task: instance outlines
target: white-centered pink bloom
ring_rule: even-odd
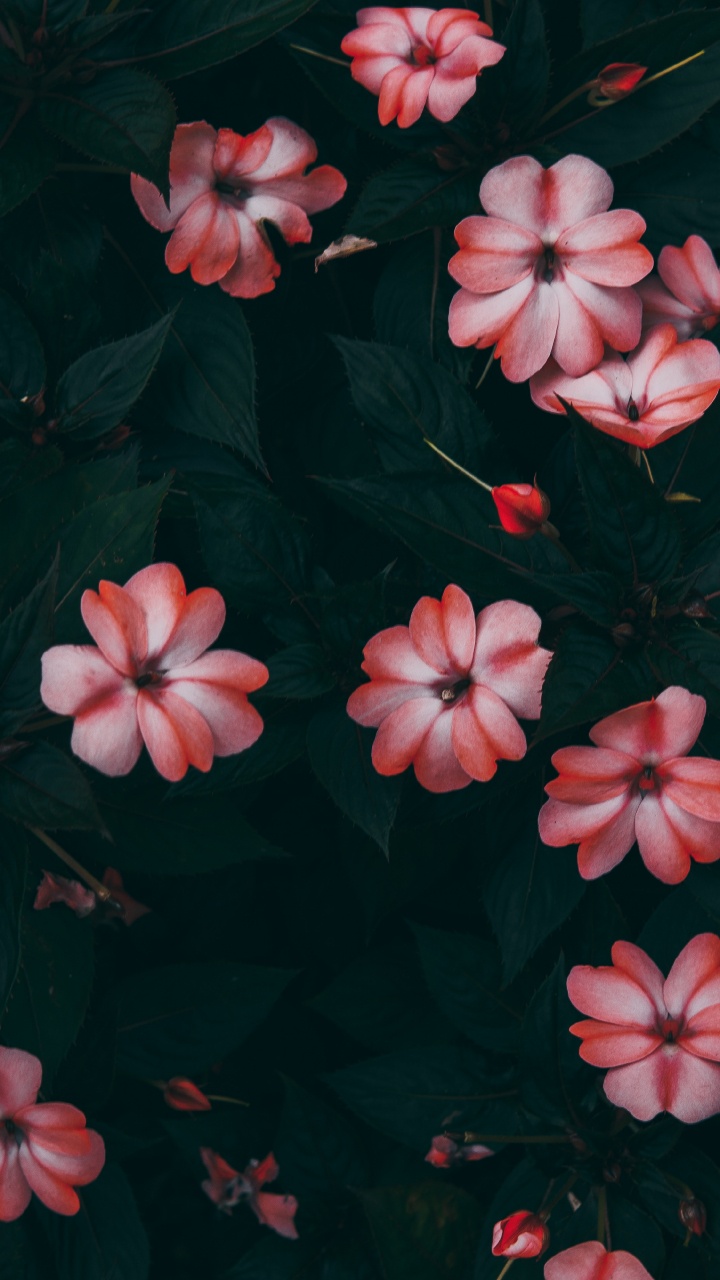
[[[18,1218],[28,1206],[33,1192],[51,1210],[67,1217],[78,1213],[81,1204],[74,1187],[87,1185],[97,1178],[105,1163],[105,1151],[102,1137],[87,1128],[84,1114],[69,1104],[53,1102],[37,1104],[36,1100],[42,1081],[42,1064],[34,1055],[18,1049],[0,1047],[0,1222],[10,1222]]]
[[[641,301],[633,286],[652,270],[653,256],[638,242],[647,225],[638,213],[623,209],[609,211],[614,186],[606,171],[584,156],[568,155],[546,170],[532,156],[517,156],[490,170],[480,185],[480,201],[488,217],[470,216],[457,225],[455,236],[460,249],[449,262],[449,273],[462,287],[451,302],[449,317],[450,338],[457,346],[495,347],[506,378],[520,383],[541,369],[552,356],[565,373],[579,378],[602,360],[605,344],[622,352],[636,347],[641,334]]]
[[[555,847],[578,843],[578,865],[582,878],[594,879],[610,871],[625,857],[637,839],[639,852],[648,870],[664,883],[676,884],[687,876],[693,859],[706,863],[720,859],[720,761],[688,756],[701,731],[706,711],[705,699],[673,685],[653,700],[642,702],[607,717],[594,726],[589,735],[595,746],[562,747],[551,759],[559,775],[544,788],[550,797],[539,814],[539,831],[544,844]]]
[[[557,1254],[546,1262],[544,1269],[544,1280],[654,1280],[638,1258],[623,1250],[607,1251],[604,1245],[596,1241],[592,1241],[573,1246]]]
[[[579,1055],[591,1065],[609,1069],[604,1080],[604,1093],[613,1104],[628,1110],[637,1120],[648,1121],[661,1112],[668,1112],[684,1123],[696,1123],[720,1111],[720,938],[710,933],[695,936],[678,955],[667,978],[642,949],[622,940],[612,946],[612,966],[577,966],[570,971],[567,984],[570,1000],[589,1020],[576,1023],[569,1030],[582,1039]]]
[[[273,223],[288,245],[310,242],[313,231],[307,215],[325,210],[341,199],[346,189],[345,177],[335,168],[324,164],[306,175],[305,169],[317,159],[317,147],[309,134],[288,119],[276,117],[246,137],[225,128],[217,131],[204,121],[178,125],[170,154],[170,195],[169,208],[159,190],[147,180],[133,173],[131,179],[132,193],[145,219],[160,232],[173,231],[165,252],[166,265],[174,275],[189,267],[193,280],[202,285],[218,282],[225,293],[250,299],[273,290],[280,271],[263,223]]]
[[[225,602],[217,590],[203,587],[187,595],[182,575],[174,565],[158,563],[138,572],[123,587],[102,580],[98,592],[85,590],[80,604],[83,619],[98,647],[87,645],[61,645],[43,654],[41,696],[49,710],[75,718],[70,746],[78,757],[109,776],[124,776],[134,767],[145,744],[159,773],[171,782],[182,778],[191,764],[203,772],[210,770],[214,756],[229,756],[249,748],[262,733],[263,721],[246,696],[266,684],[268,669],[255,659],[231,650],[206,651],[219,635],[225,620]]]
[[[357,12],[358,27],[343,38],[341,49],[352,58],[351,73],[354,79],[379,97],[378,113],[381,124],[386,125],[396,118],[400,128],[407,128],[419,119],[426,105],[430,113],[441,122],[453,119],[476,91],[476,82],[483,69],[499,62],[506,49],[492,38],[492,29],[474,12],[463,9],[449,9],[370,7]]]
[[[720,272],[710,247],[701,236],[690,235],[682,248],[667,246],[662,249],[657,260],[657,275],[652,274],[639,284],[638,289],[643,305],[643,327],[669,322],[673,324],[681,340],[699,337],[716,326],[720,317]]]
[[[264,1192],[261,1188],[278,1177],[279,1167],[272,1152],[263,1161],[252,1159],[242,1173],[237,1172],[221,1157],[209,1148],[200,1148],[200,1156],[210,1176],[200,1184],[207,1195],[224,1213],[230,1213],[239,1203],[246,1203],[260,1223],[269,1227],[278,1234],[289,1239],[298,1239],[298,1234],[294,1220],[298,1206],[295,1196]]]
[[[360,724],[379,728],[372,749],[372,761],[379,774],[399,775],[412,764],[419,783],[432,792],[446,792],[465,787],[473,780],[488,781],[496,772],[498,759],[520,760],[528,747],[517,718],[539,719],[542,683],[552,654],[537,644],[541,621],[532,607],[510,600],[490,604],[476,616],[470,598],[457,586],[446,587],[441,601],[424,596],[413,609],[409,626],[394,626],[375,635],[365,647],[362,668],[371,679],[352,694],[347,705],[349,715]]]
[[[628,443],[647,449],[661,443],[699,419],[716,397],[720,388],[720,353],[713,343],[701,338],[679,343],[675,328],[668,323],[649,329],[638,348],[625,358],[615,352],[609,352],[599,366],[580,378],[567,377],[552,360],[529,381],[532,399],[541,408],[550,412],[565,413],[558,396],[571,404],[581,416],[603,432]]]

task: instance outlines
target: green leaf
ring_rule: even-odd
[[[648,659],[665,684],[678,684],[706,698],[709,710],[716,716],[720,715],[720,637],[689,622],[685,622],[676,627],[666,641],[652,643],[648,649]]]
[[[285,1100],[275,1149],[285,1185],[292,1188],[305,1205],[305,1196],[316,1195],[325,1198],[343,1188],[363,1186],[368,1174],[354,1132],[345,1119],[322,1100],[288,1078],[285,1082]]]
[[[664,1275],[665,1251],[662,1233],[651,1217],[613,1186],[608,1191],[608,1216],[613,1250],[632,1251],[633,1256],[639,1260],[651,1275]]]
[[[720,167],[717,147],[712,145],[709,120],[703,120],[692,132],[666,147],[660,152],[636,164],[622,167],[615,172],[615,206],[636,210],[645,218],[649,229],[643,239],[655,253],[667,243],[683,243],[691,226],[693,233],[703,236],[711,245],[720,242]]]
[[[424,441],[429,439],[457,462],[471,469],[479,460],[491,439],[489,426],[470,396],[445,369],[407,351],[356,340],[336,338],[335,343],[343,357],[355,407],[369,430],[383,466],[386,471],[434,470],[443,465]]]
[[[271,656],[266,662],[271,676],[264,694],[269,697],[295,699],[311,699],[328,692],[334,688],[335,680],[328,668],[326,657],[321,647],[313,643],[300,643],[289,647]]]
[[[668,581],[679,563],[681,549],[680,532],[671,508],[641,469],[632,464],[620,446],[569,410],[573,423],[578,471],[587,507],[595,552],[600,561],[633,586]]]
[[[227,60],[267,39],[294,21],[311,7],[313,0],[165,0],[155,8],[138,42],[135,56],[144,61],[152,59],[154,68],[167,79],[180,77]]]
[[[101,829],[102,822],[89,784],[85,776],[69,757],[49,743],[39,742],[5,757],[0,766],[0,810],[15,822],[44,829]]]
[[[92,439],[104,434],[118,424],[140,396],[158,360],[172,323],[171,314],[140,333],[95,349],[84,354],[61,376],[57,389],[57,409],[60,432],[71,434],[80,439]]]
[[[101,72],[87,84],[76,84],[69,89],[49,94],[40,100],[38,110],[41,121],[50,132],[100,162],[121,166],[146,178],[166,192],[168,186],[169,154],[176,123],[174,103],[167,89],[153,77],[137,69],[117,68]]]
[[[624,0],[620,0],[623,6],[623,28],[619,34],[611,33],[599,43],[594,43],[569,61],[566,72],[568,87],[582,84],[613,61],[636,62],[648,66],[648,74],[654,74],[665,69],[720,40],[720,14],[698,7],[683,7],[682,19],[675,13],[658,14],[660,4],[675,10],[681,7],[672,0],[651,0],[650,21],[641,21],[644,16],[640,5],[633,5],[630,14]],[[617,10],[618,0],[612,0],[602,8],[602,17]],[[672,83],[675,73],[663,78],[668,83]]]
[[[58,152],[58,145],[38,124],[34,116],[25,116],[0,151],[0,216],[4,215],[31,196],[53,172]]]
[[[455,933],[413,924],[413,929],[418,945],[424,973],[431,993],[440,1009],[457,1028],[481,1047],[493,1050],[508,1050],[515,1046],[518,1036],[520,1015],[513,1009],[511,999],[501,991],[502,977],[499,954],[496,947],[489,939],[464,933]]]
[[[338,807],[388,854],[390,834],[398,808],[402,783],[402,779],[383,777],[374,769],[371,758],[371,734],[353,722],[348,715],[344,703],[324,708],[315,715],[308,728],[307,746],[311,767]]]
[[[395,248],[381,274],[373,299],[373,312],[377,341],[411,352],[425,363],[434,360],[450,371],[460,382],[467,382],[475,350],[456,347],[449,339],[447,315],[451,299],[457,288],[445,267],[456,247],[454,239],[449,235],[443,237],[429,231]]]
[[[260,738],[250,750],[233,757],[216,759],[209,773],[189,772],[185,779],[171,788],[169,794],[177,797],[209,795],[255,784],[277,773],[305,754],[307,715],[295,708],[265,716],[265,727]]]
[[[33,710],[40,705],[41,656],[52,642],[57,569],[55,564],[46,577],[33,591],[0,625],[0,734],[11,734],[17,730]]]
[[[467,1193],[454,1186],[428,1182],[408,1187],[382,1187],[360,1193],[359,1197],[367,1218],[384,1276],[397,1280],[462,1280],[469,1275],[469,1268],[477,1245],[480,1226],[477,1201]]]
[[[449,174],[439,169],[433,158],[405,158],[369,179],[350,217],[346,229],[349,233],[370,238],[380,243],[390,242],[436,226],[452,228],[467,214],[480,211],[478,195],[481,173],[462,170]]]
[[[129,1074],[150,1079],[165,1078],[180,1073],[193,1073],[237,1048],[268,1015],[296,972],[229,963],[175,964],[147,970],[119,983],[118,1067]]]
[[[1,1024],[3,1042],[35,1054],[43,1063],[43,1086],[51,1091],[53,1076],[75,1039],[89,1003],[93,980],[93,931],[89,920],[81,920],[68,910],[57,908],[37,912],[30,908],[23,915],[21,936],[21,962]]]
[[[118,1165],[112,1164],[106,1166],[96,1181],[80,1190],[81,1207],[77,1216],[66,1218],[46,1210],[41,1210],[41,1221],[49,1240],[60,1280],[147,1280],[150,1263],[149,1244],[129,1182]]]
[[[522,1097],[527,1108],[538,1117],[554,1124],[565,1125],[573,1119],[572,1100],[585,1076],[592,1075],[579,1058],[577,1042],[567,1029],[576,1018],[576,1013],[567,996],[564,959],[561,955],[553,971],[536,993],[527,1010],[522,1030]]]
[[[0,292],[0,399],[20,400],[26,397],[33,397],[43,389],[45,378],[45,362],[42,348],[37,334],[22,308],[6,293]]]
[[[502,104],[500,118],[521,127],[533,124],[542,115],[550,77],[550,56],[547,44],[543,11],[538,0],[517,0],[499,38],[507,50],[493,76],[479,83],[492,95],[494,101]]]
[[[636,655],[622,650],[609,636],[600,634],[580,625],[566,627],[555,643],[553,655],[543,683],[542,708],[541,718],[534,739],[535,743],[561,730],[594,721],[634,703],[651,697],[656,691],[655,682],[645,663]]]
[[[20,828],[2,823],[2,859],[0,863],[0,1021],[5,1010],[19,970],[21,951],[21,931],[22,909],[27,877],[27,836]]]

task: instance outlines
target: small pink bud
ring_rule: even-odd
[[[637,63],[612,63],[605,67],[597,76],[594,87],[602,97],[611,101],[619,100],[633,91],[645,75],[648,68]]]
[[[460,1145],[450,1138],[444,1135],[439,1135],[432,1138],[430,1149],[425,1157],[426,1162],[437,1168],[450,1168],[462,1163],[476,1161],[486,1158],[495,1154],[491,1149],[481,1144],[472,1144]]]
[[[681,1223],[693,1234],[700,1236],[705,1233],[707,1225],[707,1212],[704,1202],[694,1197],[680,1201],[678,1215]]]
[[[515,484],[510,483],[492,488],[492,495],[503,530],[523,540],[532,537],[546,521],[550,513],[551,506],[548,496],[535,484],[521,483]]]
[[[211,1110],[211,1103],[204,1093],[189,1079],[181,1077],[174,1077],[167,1084],[164,1091],[164,1099],[168,1106],[180,1111],[206,1111]]]
[[[530,1258],[540,1256],[548,1247],[550,1238],[548,1228],[539,1216],[523,1209],[496,1223],[493,1229],[492,1254],[497,1257],[518,1258]]]

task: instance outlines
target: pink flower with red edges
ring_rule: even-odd
[[[97,1178],[105,1162],[104,1142],[97,1133],[86,1128],[85,1116],[76,1107],[63,1103],[36,1103],[42,1080],[42,1065],[38,1058],[22,1050],[0,1047],[0,1222],[14,1221],[28,1208],[33,1191],[47,1208],[66,1217],[78,1213],[80,1202],[75,1187],[87,1185]]]
[[[324,164],[306,175],[305,171],[318,157],[314,141],[302,128],[285,118],[275,117],[247,137],[225,128],[217,131],[204,121],[178,125],[170,154],[170,195],[169,208],[157,187],[137,174],[131,176],[132,193],[144,218],[159,231],[173,231],[164,254],[168,268],[174,275],[190,268],[192,279],[202,285],[218,283],[225,293],[251,299],[274,289],[280,270],[263,225],[272,222],[288,245],[310,242],[313,231],[307,215],[325,210],[343,198],[347,181],[336,168]]]
[[[720,351],[710,342],[702,338],[680,343],[674,326],[665,324],[651,329],[627,359],[611,351],[597,368],[580,378],[567,377],[552,360],[529,381],[532,399],[540,408],[550,412],[565,413],[559,397],[568,402],[591,424],[607,434],[646,450],[668,439],[699,419],[716,397],[720,388]]]
[[[607,1251],[604,1245],[596,1241],[592,1241],[574,1246],[557,1254],[545,1263],[544,1272],[544,1280],[654,1280],[638,1258],[623,1250]]]
[[[532,537],[543,527],[549,517],[551,506],[549,498],[536,484],[518,483],[508,483],[500,486],[493,487],[491,495],[496,507],[502,528],[507,532],[518,538],[525,539]]]
[[[239,1203],[246,1202],[260,1223],[269,1227],[278,1234],[289,1239],[298,1239],[298,1234],[294,1221],[298,1206],[295,1196],[264,1192],[261,1188],[278,1177],[279,1168],[273,1154],[269,1154],[263,1161],[251,1160],[242,1174],[231,1168],[224,1159],[208,1148],[200,1148],[200,1155],[210,1177],[202,1182],[202,1188],[217,1207],[229,1214]]]
[[[42,657],[41,699],[51,711],[76,718],[70,745],[77,756],[109,776],[126,775],[136,764],[144,742],[159,773],[171,782],[184,777],[190,764],[207,773],[215,756],[231,755],[249,748],[261,734],[264,722],[245,696],[265,684],[269,675],[266,666],[241,653],[229,650],[204,651],[217,639],[225,620],[225,604],[218,590],[203,587],[187,595],[182,575],[174,565],[159,563],[137,572],[123,587],[102,580],[98,593],[86,589],[80,602],[83,619],[97,645],[64,645],[51,648]]]
[[[433,1136],[430,1148],[424,1160],[436,1168],[448,1169],[463,1163],[479,1161],[495,1154],[493,1150],[481,1144],[459,1144],[445,1135]]]
[[[495,347],[504,375],[513,382],[523,381],[541,369],[551,356],[566,373],[577,378],[595,367],[603,357],[605,343],[622,352],[636,347],[641,333],[641,301],[633,288],[653,267],[652,255],[638,242],[647,225],[639,214],[623,209],[608,211],[613,197],[613,183],[605,170],[584,156],[568,155],[546,170],[531,156],[514,157],[489,171],[480,185],[480,201],[488,217],[470,216],[454,229],[460,249],[449,262],[449,272],[462,288],[450,302],[449,329],[452,342],[459,346]]]
[[[407,128],[419,119],[426,105],[436,119],[447,122],[454,118],[476,91],[476,82],[483,69],[499,62],[506,49],[492,39],[492,29],[474,12],[463,9],[447,9],[370,7],[357,12],[358,28],[344,37],[340,48],[352,58],[351,76],[371,92],[379,96],[378,112],[380,123],[386,125],[396,118],[400,128]]]
[[[604,1081],[604,1092],[611,1103],[628,1111],[637,1120],[648,1121],[663,1111],[690,1125],[720,1112],[720,938],[708,932],[694,937],[678,956],[667,978],[642,949],[622,940],[612,946],[612,966],[576,966],[569,974],[567,988],[571,1002],[590,1019],[573,1024],[569,1031],[582,1039],[579,1056],[595,1067],[609,1068]]]
[[[544,788],[550,797],[539,814],[539,831],[544,844],[555,847],[578,843],[578,868],[583,879],[595,879],[616,867],[637,841],[640,854],[648,870],[664,883],[675,884],[687,877],[693,859],[704,863],[720,859],[720,762],[702,757],[687,757],[701,731],[706,711],[705,699],[673,685],[655,699],[629,707],[602,720],[589,733],[594,746],[562,747],[551,759],[559,775]]]
[[[536,1215],[526,1210],[521,1210],[496,1223],[493,1229],[492,1252],[493,1256],[511,1258],[530,1258],[540,1256],[549,1245],[549,1231],[543,1220]]]
[[[539,719],[541,690],[551,653],[537,644],[541,620],[531,607],[508,599],[489,605],[476,616],[468,595],[454,584],[446,587],[441,601],[424,596],[413,609],[409,626],[395,626],[377,634],[366,644],[362,668],[371,679],[352,694],[347,705],[348,714],[360,724],[378,728],[372,751],[373,766],[383,775],[396,775],[413,765],[418,782],[432,792],[445,792],[463,788],[473,780],[486,781],[495,775],[499,759],[520,760],[528,747],[517,718]]]
[[[697,337],[714,328],[720,317],[720,272],[710,247],[701,236],[690,235],[682,248],[667,246],[662,249],[657,260],[657,273],[646,278],[638,287],[643,306],[643,323],[645,327],[667,322],[673,324],[681,341]]]
[[[33,905],[35,910],[44,910],[55,904],[62,904],[70,908],[80,918],[86,917],[95,909],[97,902],[96,894],[78,881],[43,871],[43,878],[37,890]]]

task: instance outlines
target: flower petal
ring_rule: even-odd
[[[705,699],[679,686],[669,686],[656,699],[636,704],[601,720],[590,732],[590,738],[597,745],[623,752],[643,763],[654,765],[684,755],[692,748],[702,728],[706,711]]]
[[[580,1036],[583,1041],[579,1049],[580,1056],[583,1060],[596,1067],[607,1068],[622,1065],[641,1060],[655,1051],[663,1042],[663,1037],[657,1032],[638,1027],[621,1026],[593,1020],[575,1023],[569,1029],[571,1034]]]
[[[275,279],[280,275],[281,269],[266,237],[250,218],[241,210],[236,210],[239,235],[239,248],[236,261],[227,273],[219,282],[221,289],[232,296],[249,299],[260,296],[273,290],[275,286]]]
[[[501,361],[502,371],[509,381],[518,382],[525,381],[542,368],[553,352],[559,321],[559,303],[556,291],[549,283],[535,281],[535,285],[526,302],[507,328],[498,338],[496,355]]]
[[[204,285],[215,283],[229,271],[237,259],[240,241],[240,236],[236,214],[232,205],[214,191],[198,198],[183,214],[166,246],[165,259],[168,269],[175,274],[182,272],[189,266],[193,280]]]
[[[559,777],[549,782],[545,788],[547,794],[555,799],[566,803],[595,805],[625,793],[639,771],[637,762],[627,755],[605,748],[577,746],[559,749],[552,757],[552,764],[558,771]]]
[[[71,738],[71,747],[75,755],[101,772],[112,777],[124,776],[130,772],[138,760],[142,747],[142,740],[138,726],[137,707],[138,691],[135,685],[126,680],[121,688],[77,714]]]
[[[214,168],[217,175],[226,183],[232,184],[240,179],[252,174],[267,157],[270,151],[273,139],[273,131],[265,124],[251,134],[243,136],[229,129],[219,128],[214,153]]]
[[[199,588],[186,597],[174,629],[156,659],[164,669],[186,666],[198,659],[220,634],[226,618],[226,610],[223,598],[215,588]]]
[[[539,646],[537,642],[542,621],[532,607],[512,600],[494,602],[482,610],[477,619],[477,637],[470,675],[474,683],[483,684],[497,694],[519,718],[538,719],[540,715],[542,684],[552,655],[550,651]]]
[[[691,864],[690,855],[678,833],[669,820],[657,793],[645,793],[636,815],[635,823],[636,837],[640,854],[648,870],[665,884],[676,884],[685,879],[689,872]]]
[[[481,348],[493,345],[509,327],[522,310],[536,287],[534,278],[531,274],[509,288],[496,293],[479,295],[462,287],[453,297],[449,309],[449,333],[452,343],[461,347],[475,345]],[[449,270],[453,275],[453,265],[460,254],[456,254],[450,261]]]
[[[438,717],[450,718],[452,714],[438,698],[421,698],[406,701],[382,720],[373,743],[372,759],[375,769],[384,776],[393,776],[402,772],[414,761],[425,737]]]
[[[720,1111],[720,1065],[706,1061],[686,1052],[677,1044],[663,1046],[646,1060],[610,1070],[604,1080],[604,1091],[611,1102],[626,1109],[637,1119],[644,1121],[652,1120],[660,1112],[667,1111],[685,1124],[697,1123]]]
[[[204,655],[188,666],[172,669],[165,674],[164,687],[198,711],[212,734],[214,755],[225,756],[249,749],[260,736],[264,727],[262,717],[248,701],[246,694],[263,686],[267,681],[269,673],[265,665],[237,651],[215,650]]]
[[[209,726],[200,712],[176,692],[163,686],[140,690],[137,700],[137,719],[142,737],[158,772],[169,781],[174,782],[184,777],[190,763],[204,773],[211,768],[214,750],[213,736]]]
[[[662,793],[686,812],[713,823],[720,823],[720,761],[697,757],[682,757],[667,761],[656,770],[662,781]]]
[[[720,939],[715,934],[704,933],[695,936],[679,954],[672,967],[664,986],[664,999],[670,1017],[690,1019],[703,1009],[716,1004],[720,999]]]
[[[0,1047],[0,1119],[11,1118],[16,1112],[24,1107],[34,1104],[42,1083],[42,1064],[36,1056],[23,1050]]]
[[[461,221],[455,229],[455,237],[460,249],[451,260],[449,267],[452,276],[459,284],[475,293],[486,294],[508,289],[529,275],[543,252],[542,241],[534,233],[507,221],[489,217],[472,216]]]
[[[166,232],[174,228],[192,202],[215,187],[214,156],[217,133],[206,121],[178,125],[174,136],[170,156],[169,176],[170,180],[170,203],[168,208],[160,191],[152,183],[136,174],[131,174],[131,190],[141,212],[147,221],[158,230]]]
[[[521,760],[526,753],[527,746],[525,735],[513,713],[503,700],[489,688],[475,684],[452,711],[452,743],[454,752],[463,770],[477,781],[487,781],[496,774],[498,760]]]
[[[444,591],[441,602],[429,597],[422,597],[412,611],[409,626],[410,639],[418,655],[430,666],[443,676],[455,677],[467,675],[473,660],[476,638],[476,620],[471,600],[461,588],[450,584]]]
[[[644,219],[637,213],[622,208],[591,216],[570,226],[556,242],[555,250],[567,267],[582,278],[603,285],[617,287],[630,286],[637,283],[652,270],[653,258],[649,251],[637,241],[647,228]]]
[[[443,793],[464,788],[473,781],[457,760],[452,741],[453,711],[438,716],[430,726],[418,749],[413,762],[416,777],[421,786],[435,793]]]
[[[19,1156],[20,1150],[13,1136],[6,1134],[0,1134],[0,1222],[13,1222],[22,1215],[29,1205],[32,1193],[21,1167]]]
[[[568,997],[577,1009],[590,1018],[614,1027],[630,1027],[634,1032],[643,1028],[654,1035],[659,1015],[664,1017],[662,973],[641,949],[630,943],[619,943],[612,948],[613,965],[594,967],[587,965],[574,966],[567,978]],[[617,957],[621,964],[615,963]]]
[[[147,633],[144,617],[136,602],[124,589],[109,581],[100,581],[98,593],[88,589],[82,594],[80,606],[82,618],[88,630],[109,663],[119,672],[126,676],[135,677],[147,654]]]
[[[46,707],[57,714],[66,715],[76,715],[116,695],[124,688],[125,679],[94,646],[61,645],[53,647],[42,655],[42,679],[40,695]]]
[[[423,659],[416,649],[411,637],[409,628],[405,626],[396,626],[382,630],[369,640],[364,649],[364,660],[361,668],[373,679],[404,681],[410,684],[425,684],[435,687],[443,673]]]

